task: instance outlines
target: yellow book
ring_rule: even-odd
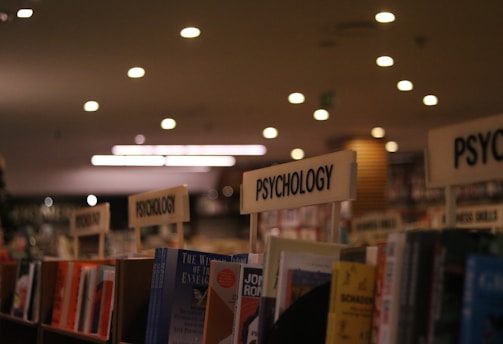
[[[375,280],[376,267],[372,265],[357,262],[337,261],[333,266],[329,311],[327,319],[327,327],[326,344],[343,343],[359,344],[362,343],[369,344],[372,331],[372,317],[374,304]]]

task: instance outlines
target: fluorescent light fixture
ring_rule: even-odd
[[[91,159],[92,165],[97,166],[164,166],[167,159],[163,156],[135,156],[113,155],[94,155]]]
[[[173,167],[182,166],[190,167],[193,166],[197,167],[222,166],[234,166],[236,161],[233,156],[173,156],[151,155],[147,156],[141,155],[95,155],[90,159],[93,166],[142,166],[146,167],[175,166]],[[200,173],[205,171],[196,171]]]
[[[233,156],[166,156],[166,166],[234,166],[236,161]]]
[[[116,145],[112,147],[112,153],[115,155],[209,155],[207,156],[216,155],[265,155],[267,150],[264,145]]]

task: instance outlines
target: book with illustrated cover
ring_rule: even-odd
[[[233,344],[241,344],[258,343],[258,335],[259,315],[260,299],[262,288],[263,275],[262,277],[263,270],[262,266],[250,264],[241,264],[241,269],[238,294],[233,329]]]
[[[165,271],[163,275],[158,277],[163,281],[157,297],[158,310],[153,318],[155,336],[153,343],[166,343],[191,344],[195,342],[201,342],[203,337],[209,278],[210,262],[214,260],[231,261],[231,255],[221,254],[174,248],[167,248]]]
[[[278,277],[277,296],[274,321],[276,321],[286,308],[287,308],[297,299],[313,288],[322,284],[330,281],[333,263],[339,258],[335,256],[318,255],[311,253],[288,251],[281,251],[280,258]]]
[[[311,253],[339,258],[341,250],[345,245],[323,242],[309,241],[272,236],[270,236],[267,241],[264,256],[264,266],[262,291],[260,300],[259,315],[259,342],[265,342],[268,331],[274,326],[274,317],[276,305],[279,265],[280,256],[282,251],[293,251]]]
[[[103,285],[102,294],[103,294],[101,302],[99,322],[97,334],[103,337],[108,339],[109,337],[111,325],[111,321],[114,303],[115,276],[115,269],[109,269],[104,271],[103,276]]]
[[[338,344],[342,343],[361,344],[367,344],[370,342],[372,333],[372,315],[374,304],[375,278],[376,267],[372,265],[363,263],[353,262],[337,261],[333,266],[328,315],[327,320],[327,329],[326,344]]]
[[[503,343],[503,258],[489,255],[479,255],[475,254],[469,256],[467,260],[463,301],[460,340],[460,344],[468,344],[479,343],[492,344]]]
[[[11,315],[21,318],[28,321],[30,316],[29,313],[30,306],[32,299],[32,292],[35,279],[35,264],[33,261],[26,259],[20,259],[17,265],[17,269],[14,292],[14,297],[11,309]]]
[[[238,296],[238,290],[242,263],[213,260],[210,263],[210,277],[208,287],[208,296],[206,308],[204,331],[203,340],[203,344],[232,343],[233,325],[236,303]]]

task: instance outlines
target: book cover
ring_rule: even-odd
[[[372,334],[371,343],[374,344],[378,343],[380,325],[379,321],[381,314],[381,309],[383,288],[384,278],[385,274],[387,247],[386,243],[378,243],[377,246],[376,274],[375,294],[374,301],[374,308],[372,324]]]
[[[278,274],[277,296],[274,321],[276,321],[286,308],[287,308],[297,299],[313,288],[322,284],[330,281],[330,279],[333,263],[339,258],[335,256],[327,256],[304,252],[286,251],[281,251]]]
[[[17,271],[16,275],[14,293],[14,297],[11,309],[11,315],[22,318],[25,320],[28,320],[29,314],[29,309],[31,300],[32,292],[32,288],[34,280],[34,271],[35,267],[34,262],[26,259],[19,259],[17,266]]]
[[[459,331],[461,320],[466,263],[468,256],[471,254],[488,252],[493,236],[490,232],[464,229],[446,229],[441,232],[438,242],[435,246],[434,264],[432,280],[432,291],[430,301],[430,312],[428,324],[428,343],[436,343],[455,344],[459,343]]]
[[[167,251],[165,272],[162,277],[164,278],[163,286],[160,291],[158,299],[159,308],[156,316],[157,320],[155,343],[169,343],[187,344],[202,341],[204,326],[209,278],[210,262],[214,260],[230,261],[232,257],[228,255],[174,248],[168,248]]]
[[[93,298],[92,307],[92,316],[91,314],[92,319],[90,323],[90,328],[88,331],[89,333],[98,334],[99,322],[100,318],[103,295],[104,279],[105,271],[111,270],[115,270],[115,267],[111,265],[101,264],[98,266],[96,284]]]
[[[74,261],[73,275],[70,287],[70,295],[68,309],[67,317],[66,328],[72,330],[76,330],[78,327],[78,314],[80,311],[80,306],[82,289],[84,285],[82,280],[83,275],[84,267],[91,265],[89,262]]]
[[[210,262],[210,277],[208,287],[208,298],[206,308],[204,329],[203,344],[211,344],[232,343],[233,325],[236,303],[238,296],[238,291],[241,269],[241,263],[214,260]]]
[[[372,265],[363,263],[338,261],[333,264],[332,281],[330,291],[329,310],[327,320],[327,329],[326,344],[338,344],[342,343],[361,344],[367,344],[370,342],[372,330],[372,315],[374,303],[375,279],[376,267]]]
[[[32,294],[33,295],[32,300],[30,307],[30,311],[29,320],[34,322],[38,322],[40,317],[40,308],[41,286],[42,283],[41,278],[41,261],[38,260],[33,263],[35,267]]]
[[[399,316],[399,310],[401,279],[404,249],[405,247],[405,232],[394,232],[389,234],[387,243],[386,258],[386,264],[385,268],[382,295],[381,310],[379,322],[380,326],[379,331],[379,343],[395,343]]]
[[[115,269],[108,269],[104,271],[103,278],[102,300],[101,301],[99,322],[97,334],[101,336],[108,339],[109,337],[111,325],[111,321],[114,303]]]
[[[461,322],[460,344],[472,344],[477,343],[492,344],[503,343],[503,258],[494,256],[484,255],[470,255],[467,260]]]
[[[84,299],[82,305],[83,311],[79,320],[79,326],[78,331],[86,333],[89,333],[91,327],[94,296],[96,287],[97,273],[97,266],[91,266],[87,268],[87,275]]]
[[[89,284],[89,273],[92,268],[96,268],[96,265],[92,264],[82,266],[81,270],[77,297],[77,301],[74,313],[75,313],[75,318],[73,322],[73,331],[79,331],[82,327],[85,310],[85,301]]]
[[[145,344],[154,344],[157,337],[156,331],[158,319],[157,310],[160,305],[159,298],[159,292],[162,287],[161,281],[162,283],[164,280],[164,271],[166,260],[167,248],[163,247],[155,248],[153,266],[149,299],[149,303],[147,315],[145,338]]]
[[[242,264],[239,285],[238,296],[234,320],[233,331],[233,344],[241,344],[258,343],[259,309],[263,278],[263,267],[251,264]]]
[[[265,342],[268,332],[272,327],[274,323],[274,316],[276,303],[279,263],[280,255],[282,251],[290,251],[305,252],[333,256],[339,258],[341,249],[345,245],[324,242],[308,241],[271,236],[267,240],[264,259],[263,283],[259,311],[259,342]]]
[[[60,320],[59,327],[64,328],[66,327],[70,305],[71,293],[71,289],[74,273],[73,273],[75,265],[75,261],[69,261],[66,271],[65,279],[65,283],[63,291],[63,300],[61,312],[61,316]]]
[[[70,294],[66,290],[67,285],[70,285],[71,277],[71,271],[73,268],[73,262],[69,261],[59,261],[57,267],[55,287],[53,299],[53,305],[52,312],[51,325],[56,327],[60,327],[62,322],[64,306],[65,304],[65,296]]]

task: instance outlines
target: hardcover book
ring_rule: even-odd
[[[238,296],[234,320],[233,339],[232,344],[241,344],[258,343],[258,335],[259,313],[261,291],[263,278],[262,279],[263,267],[251,264],[242,264],[240,276]]]
[[[238,291],[241,269],[241,263],[214,260],[210,262],[210,277],[208,287],[208,298],[206,308],[204,331],[203,340],[203,344],[232,343],[233,325],[236,303],[238,296]]]
[[[260,301],[259,313],[259,343],[266,342],[268,331],[274,326],[274,316],[276,304],[279,263],[280,255],[282,251],[292,251],[312,253],[323,255],[331,256],[339,258],[341,249],[345,245],[324,242],[308,241],[272,236],[270,236],[267,242],[264,258],[263,285]]]
[[[490,344],[503,343],[503,258],[486,255],[470,255],[467,261],[463,299],[461,327],[460,344],[466,344],[483,343]]]
[[[334,263],[333,267],[327,323],[327,329],[326,344],[337,344],[341,343],[362,344],[367,344],[371,341],[372,327],[372,315],[374,303],[375,279],[376,267],[372,265],[363,263],[338,261]]]
[[[289,251],[281,251],[278,275],[277,297],[275,311],[275,322],[283,312],[287,308],[296,300],[310,290],[317,286],[330,281],[332,268],[333,264],[338,258],[334,256],[327,256],[310,253]]]

